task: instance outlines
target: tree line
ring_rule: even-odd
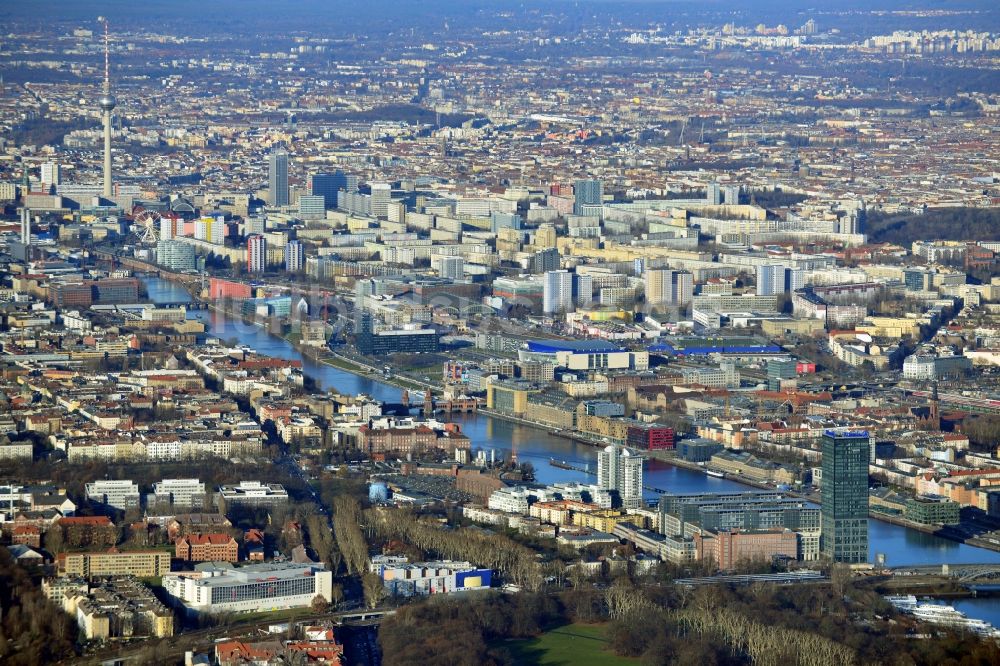
[[[550,596],[527,593],[507,596],[496,592],[483,592],[474,596],[452,597],[433,597],[422,603],[402,607],[395,615],[386,618],[379,631],[379,641],[385,666],[426,665],[431,655],[435,664],[451,666],[501,666],[514,663],[509,652],[495,644],[499,641],[512,638],[531,638],[555,623],[563,621],[564,617],[558,602]]]
[[[819,666],[861,664],[1000,664],[1000,646],[970,634],[925,625],[898,613],[867,583],[836,575],[830,585],[778,586],[762,583],[739,587],[711,586],[692,588],[672,584],[663,577],[629,574],[626,569],[609,583],[591,580],[575,568],[566,579],[549,579],[548,587],[538,593],[501,594],[485,592],[452,597],[434,597],[402,607],[396,615],[385,619],[379,638],[386,666],[408,666],[423,663],[431,653],[439,664],[499,666],[519,663],[507,640],[533,637],[566,623],[607,623],[608,649],[618,655],[637,658],[642,665],[743,664]]]
[[[418,518],[409,511],[376,507],[365,512],[364,519],[372,535],[383,542],[398,540],[441,558],[468,561],[476,565],[489,568],[495,571],[506,581],[528,591],[537,591],[543,584],[542,569],[535,552],[504,535],[475,528],[444,529],[439,521],[429,518]]]
[[[0,621],[0,663],[12,666],[32,666],[68,659],[74,655],[74,642],[77,632],[77,628],[69,615],[48,600],[26,570],[18,565],[6,548],[0,548],[0,610],[2,614]]]
[[[877,213],[869,213],[866,223],[866,232],[872,242],[887,242],[904,246],[909,248],[913,241],[920,240],[991,241],[1000,240],[1000,210],[993,208],[979,208],[953,207],[928,210],[922,214],[907,213],[888,215]]]
[[[989,449],[993,448],[1000,439],[1000,416],[994,415],[978,415],[973,417],[967,418],[962,422],[962,432],[968,436],[971,444],[980,447]]]

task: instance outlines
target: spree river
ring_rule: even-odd
[[[552,435],[544,430],[478,414],[452,416],[471,440],[474,448],[492,449],[505,456],[516,446],[518,461],[533,463],[538,482],[585,481],[589,477],[585,473],[553,467],[548,462],[553,458],[581,467],[596,469],[597,448]],[[400,400],[401,390],[303,357],[291,344],[259,327],[210,309],[190,313],[205,322],[211,334],[223,340],[233,339],[265,355],[303,361],[305,372],[323,388],[346,394],[365,393],[381,401],[396,402]],[[869,520],[870,559],[877,553],[884,553],[888,566],[978,563],[1000,563],[1000,553],[963,544],[876,520]],[[651,459],[645,470],[645,484],[673,492],[711,492],[750,490],[747,486],[725,479],[716,478]],[[150,301],[179,303],[190,296],[182,287],[159,278],[145,278]]]

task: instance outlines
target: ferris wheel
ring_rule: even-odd
[[[149,210],[143,210],[133,219],[133,232],[141,243],[153,245],[157,242],[160,225],[161,215],[155,211]]]

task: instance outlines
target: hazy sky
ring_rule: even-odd
[[[96,25],[96,16],[106,14],[121,31],[143,27],[153,31],[183,31],[189,34],[215,34],[228,30],[252,34],[262,31],[277,31],[380,32],[440,25],[447,19],[476,26],[487,25],[500,10],[517,16],[551,14],[569,16],[591,25],[617,21],[637,27],[649,23],[713,24],[734,18],[745,25],[760,22],[794,24],[809,14],[828,25],[851,18],[830,16],[829,12],[840,10],[901,9],[976,9],[984,13],[974,18],[962,17],[963,26],[995,31],[1000,4],[997,0],[814,0],[641,0],[370,0],[358,3],[341,0],[139,0],[131,3],[120,0],[87,1],[75,0],[0,0],[0,22],[15,32],[33,27],[72,25]],[[941,19],[927,19],[924,28],[933,29]]]

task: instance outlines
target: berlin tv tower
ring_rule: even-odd
[[[97,19],[104,24],[104,46],[105,64],[103,93],[98,102],[103,114],[104,144],[103,181],[103,196],[110,199],[113,193],[112,180],[111,135],[111,113],[116,105],[116,98],[111,94],[109,66],[109,31],[107,19],[102,16]]]

